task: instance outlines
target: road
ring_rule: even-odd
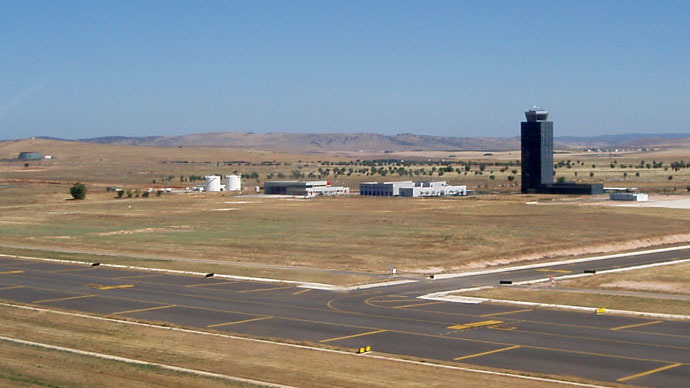
[[[684,322],[483,304],[463,304],[424,300],[416,297],[429,293],[483,285],[496,285],[502,280],[520,281],[588,270],[602,270],[689,258],[690,250],[677,250],[589,262],[477,275],[440,280],[428,280],[389,287],[340,293],[302,288],[293,285],[189,276],[27,260],[0,258],[0,299],[95,314],[134,318],[158,322],[168,322],[186,327],[256,336],[326,344],[353,349],[368,345],[375,351],[473,365],[560,376],[574,376],[597,381],[649,386],[685,387],[690,379],[690,322]]]

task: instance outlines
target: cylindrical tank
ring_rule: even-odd
[[[241,177],[237,175],[226,175],[226,191],[241,191]]]
[[[220,177],[215,175],[213,176],[205,176],[205,180],[204,189],[207,192],[221,192]]]

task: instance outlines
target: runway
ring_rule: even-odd
[[[461,304],[417,299],[422,294],[483,285],[497,285],[500,280],[520,281],[561,274],[639,265],[690,257],[690,250],[676,250],[595,261],[438,280],[428,280],[385,288],[338,293],[297,287],[293,285],[174,275],[169,274],[14,259],[0,258],[0,299],[8,301],[96,314],[176,324],[185,327],[337,346],[354,350],[364,346],[371,346],[373,351],[480,366],[559,376],[572,376],[603,382],[650,386],[685,387],[690,377],[690,322],[682,322],[481,304]]]

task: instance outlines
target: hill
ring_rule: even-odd
[[[382,153],[388,151],[392,152],[415,151],[500,151],[517,150],[521,147],[519,137],[496,138],[488,137],[458,137],[419,135],[405,133],[392,136],[372,133],[268,133],[260,134],[249,132],[210,132],[176,136],[152,136],[136,137],[112,136],[80,139],[76,141],[94,144],[111,145],[157,147],[218,147],[263,150],[297,153],[332,152],[336,151]],[[673,146],[681,144],[690,144],[690,134],[620,134],[587,137],[565,136],[555,138],[555,147],[563,149],[573,149],[594,147],[607,148],[645,148],[659,146]],[[53,140],[65,140],[53,138],[43,138]]]

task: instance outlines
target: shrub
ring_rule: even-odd
[[[70,193],[74,200],[81,200],[85,199],[87,191],[87,190],[84,184],[77,182],[70,189]]]

